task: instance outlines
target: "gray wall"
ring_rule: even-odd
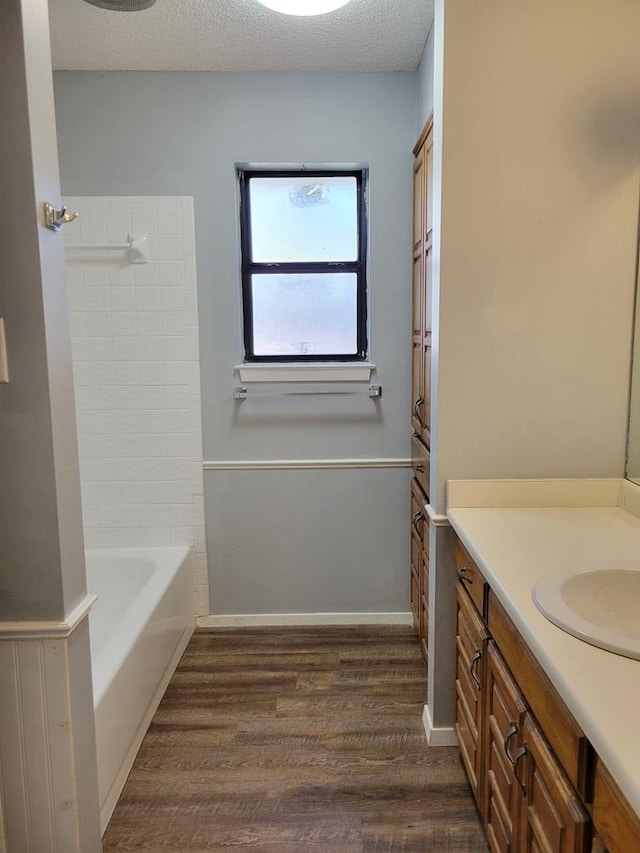
[[[62,244],[61,239],[38,222],[43,200],[60,201],[53,107],[53,98],[48,41],[46,3],[31,4],[28,15],[20,0],[12,0],[0,7],[0,85],[2,189],[6,201],[0,214],[0,316],[5,320],[10,382],[0,387],[0,620],[60,620],[84,598],[85,590],[77,447],[73,409],[73,390]]]
[[[216,462],[293,459],[386,458],[406,459],[408,452],[410,281],[411,150],[416,138],[417,74],[297,74],[95,73],[64,72],[54,75],[63,191],[69,195],[193,195],[195,200],[205,458]],[[234,163],[363,163],[370,167],[370,354],[378,369],[375,380],[384,386],[382,401],[317,399],[233,402],[234,365],[242,360],[236,181]],[[348,610],[395,610],[408,608],[406,502],[397,498],[408,489],[408,470],[400,468],[367,470],[365,478],[348,471],[321,473],[337,485],[323,489],[323,504],[309,514],[298,511],[296,547],[282,548],[282,534],[291,520],[292,503],[283,494],[307,495],[317,489],[318,471],[207,472],[206,480],[212,607],[213,613]],[[322,511],[335,559],[342,563],[344,580],[336,600],[336,576],[323,579],[327,559],[307,559],[306,545],[314,539]],[[370,561],[355,564],[354,551],[373,513],[377,519]],[[248,495],[262,507],[260,560],[257,566]],[[243,596],[226,594],[240,564],[247,573]],[[263,593],[255,595],[252,577],[259,576]],[[307,591],[289,596],[293,582]],[[361,592],[367,585],[380,591],[372,596]],[[330,520],[349,520],[335,531]],[[397,560],[390,566],[389,542]],[[220,523],[222,505],[226,511],[224,524]],[[381,504],[389,509],[381,519]]]
[[[436,108],[434,116],[434,164],[436,209],[434,215],[434,287],[439,322],[434,334],[434,386],[437,390],[432,420],[431,500],[443,511],[447,479],[507,477],[623,477],[637,240],[640,132],[640,78],[637,52],[640,6],[630,0],[575,0],[565,3],[543,0],[534,5],[500,0],[472,5],[464,0],[438,0],[436,7]]]
[[[418,131],[420,131],[433,111],[434,101],[434,28],[433,25],[425,44],[423,55],[418,70]]]

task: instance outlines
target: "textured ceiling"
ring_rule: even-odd
[[[148,10],[134,13],[106,11],[79,0],[49,0],[54,69],[62,70],[328,71],[389,71],[412,70],[417,67],[433,18],[433,0],[353,0],[346,6],[334,12],[314,17],[294,17],[269,10],[254,0],[160,0]]]

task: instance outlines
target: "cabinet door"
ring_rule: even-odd
[[[411,421],[414,431],[429,448],[430,444],[431,370],[431,335],[432,327],[431,304],[431,270],[432,266],[431,249],[431,230],[432,208],[430,183],[432,172],[432,135],[430,131],[422,135],[415,150],[414,177],[413,264],[412,380]]]
[[[420,607],[421,603],[420,590],[420,573],[421,569],[419,561],[419,546],[415,543],[415,538],[412,534],[411,541],[411,577],[410,579],[411,587],[410,591],[411,595],[411,608],[414,627],[417,633],[420,634]]]
[[[430,450],[431,404],[431,355],[432,351],[431,338],[430,332],[426,336],[414,339],[412,346],[412,401],[411,424],[416,435],[420,437],[426,448]]]
[[[640,849],[640,817],[629,804],[619,787],[601,760],[598,757],[595,774],[595,789],[593,807],[593,820],[597,833],[602,839],[602,849],[606,848],[611,853],[628,853],[628,851]]]
[[[486,784],[484,811],[485,830],[491,850],[495,853],[515,853],[519,850],[515,841],[520,811],[521,792],[514,773],[514,762],[523,744],[523,724],[526,707],[524,699],[494,643],[489,641],[487,653],[485,767]]]
[[[423,282],[421,303],[422,323],[423,333],[426,334],[432,331],[432,253],[430,249],[425,249],[421,266],[423,270]]]
[[[427,649],[428,615],[425,624],[424,589],[425,583],[428,584],[428,521],[424,507],[427,500],[415,477],[411,484],[411,604],[415,627],[420,639],[422,652],[426,664],[427,660]]]
[[[428,642],[429,620],[429,561],[430,541],[429,520],[425,512],[425,517],[421,526],[422,536],[422,553],[420,583],[420,622],[419,633],[422,652],[427,668],[427,677],[428,675]],[[425,495],[425,501],[429,499]]]
[[[412,370],[411,395],[411,422],[414,432],[422,438],[425,405],[427,401],[425,396],[423,347],[424,343],[424,270],[422,252],[414,259],[413,278]]]
[[[482,770],[483,692],[484,672],[487,642],[487,632],[471,600],[460,583],[456,583],[456,643],[455,728],[464,762],[474,795],[481,810],[483,797]]]
[[[431,242],[433,222],[433,195],[432,191],[433,185],[433,136],[431,132],[425,141],[424,145],[426,161],[424,168],[425,192],[425,207],[424,218],[425,222],[424,237],[425,242]]]
[[[524,808],[522,818],[522,840],[520,849],[525,853],[584,853],[589,849],[590,835],[589,819],[578,797],[556,759],[536,722],[528,713],[524,721],[524,747],[526,754],[522,763],[522,770],[516,765],[516,775],[524,796]]]
[[[428,527],[428,523],[425,519],[424,527],[422,561],[422,568],[420,580],[420,622],[419,633],[423,657],[428,668],[428,639],[429,617],[429,566],[428,543],[429,536]]]
[[[420,582],[422,571],[422,555],[423,551],[422,544],[421,528],[424,516],[415,489],[412,483],[411,504],[410,512],[411,516],[411,526],[410,530],[411,540],[410,548],[411,558],[411,607],[416,631],[420,635],[421,599]]]
[[[422,349],[422,397],[424,400],[424,404],[422,408],[422,439],[428,449],[430,446],[431,410],[431,355],[432,351],[431,340],[431,332],[425,336]]]
[[[413,243],[414,249],[421,245],[424,231],[426,218],[424,201],[426,180],[425,179],[425,172],[424,149],[421,149],[416,155],[414,163],[413,198],[414,205],[413,218]]]
[[[412,333],[415,338],[421,337],[423,333],[425,310],[426,307],[423,298],[424,273],[423,256],[421,252],[414,257],[413,266],[413,288],[412,305],[413,311],[412,315],[413,319]]]
[[[424,410],[425,402],[423,377],[424,365],[423,348],[422,339],[414,341],[412,347],[412,400],[411,423],[412,428],[417,435],[422,439]]]

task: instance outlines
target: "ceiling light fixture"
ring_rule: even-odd
[[[272,10],[285,14],[297,16],[311,16],[323,14],[336,10],[346,5],[351,0],[258,0],[262,5]]]

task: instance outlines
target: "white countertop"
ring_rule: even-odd
[[[640,662],[599,649],[573,637],[551,623],[538,611],[532,599],[532,587],[542,574],[572,565],[580,569],[637,567],[640,562],[640,519],[618,506],[516,506],[452,507],[447,514],[453,527],[485,575],[492,588],[633,808],[640,814]]]

